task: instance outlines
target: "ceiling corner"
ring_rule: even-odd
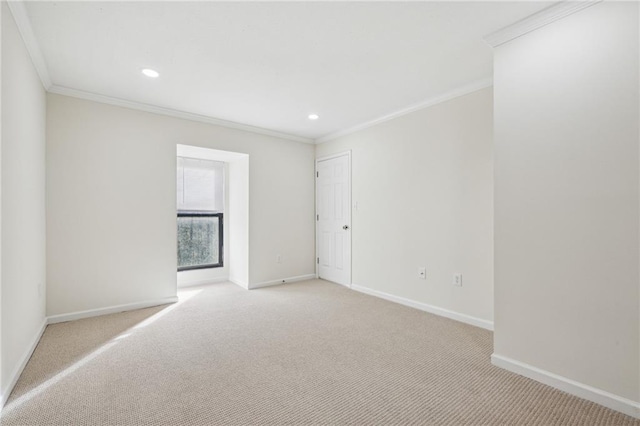
[[[602,0],[594,0],[568,1],[564,0],[527,17],[492,33],[487,35],[483,38],[485,42],[494,48],[521,36],[589,7],[601,2]]]
[[[48,90],[52,87],[52,81],[43,55],[32,28],[28,14],[25,1],[7,1],[8,6],[31,58],[33,64],[45,89]]]
[[[493,78],[489,77],[481,79],[429,98],[417,103],[369,121],[325,135],[315,139],[315,144],[319,144],[333,140],[382,123],[411,113],[423,109],[445,102],[449,100],[475,92],[493,86]]]
[[[47,92],[51,93],[95,102],[120,107],[188,120],[192,121],[205,123],[227,128],[235,129],[297,142],[308,144],[314,144],[315,140],[310,138],[255,126],[247,124],[229,121],[209,116],[138,102],[104,95],[71,88],[56,85],[51,85]]]

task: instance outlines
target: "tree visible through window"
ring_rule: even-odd
[[[178,271],[219,267],[223,266],[223,237],[224,163],[213,161],[178,157],[177,182],[177,206],[178,210],[177,225],[177,249]]]

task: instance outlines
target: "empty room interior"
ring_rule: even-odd
[[[0,424],[5,425],[640,425],[640,7],[637,1],[415,1],[411,2],[1,1],[0,269]]]

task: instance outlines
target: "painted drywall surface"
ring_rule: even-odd
[[[314,146],[306,144],[98,103],[64,96],[48,94],[47,157],[48,284],[47,313],[51,315],[174,296],[176,292],[176,196],[175,191],[176,143],[244,153],[250,155],[249,186],[249,259],[249,276],[258,282],[308,274],[314,272],[313,173]],[[285,262],[276,264],[276,250],[282,254]]]
[[[2,306],[2,243],[1,245],[2,237],[2,120],[2,74],[2,50],[0,50],[0,310]],[[8,379],[4,379],[4,375],[2,371],[2,316],[0,311],[0,411],[7,397],[5,394],[4,384],[3,380],[8,381]],[[5,38],[2,36],[4,3],[0,7],[0,49],[2,49],[2,40]]]
[[[639,401],[639,270],[638,55],[638,15],[636,3],[603,2],[502,45],[495,50],[495,345],[495,353],[631,400]]]
[[[229,227],[229,234],[235,237],[229,241],[229,279],[245,288],[248,288],[249,278],[249,166],[249,158],[245,157],[230,162],[228,166],[229,186],[229,210],[233,212],[228,223]]]
[[[45,280],[46,276],[45,237],[45,137],[46,95],[7,5],[3,1],[2,6],[2,187],[2,256],[1,261],[2,284],[1,329],[2,349],[1,387],[3,395],[41,328],[45,317]]]
[[[1,245],[2,237],[2,120],[2,74],[2,40],[5,38],[2,36],[4,3],[0,7],[0,310],[2,306],[2,243]],[[2,316],[0,311],[0,411],[7,397],[5,394],[4,384],[3,380],[8,381],[8,379],[4,379],[4,375],[2,371]]]
[[[352,282],[358,285],[489,321],[493,320],[492,171],[492,91],[488,88],[392,120],[338,139],[318,145],[315,156],[319,157],[348,150],[352,150]],[[463,273],[463,287],[452,286],[453,272]],[[420,266],[426,266],[427,280],[418,279],[417,273]]]

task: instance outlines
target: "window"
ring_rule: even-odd
[[[223,267],[223,259],[224,163],[220,162],[182,157],[178,157],[177,168],[177,247],[178,271],[208,268]]]
[[[222,233],[223,213],[191,212],[178,212],[178,271],[218,267],[223,266],[223,237]]]

